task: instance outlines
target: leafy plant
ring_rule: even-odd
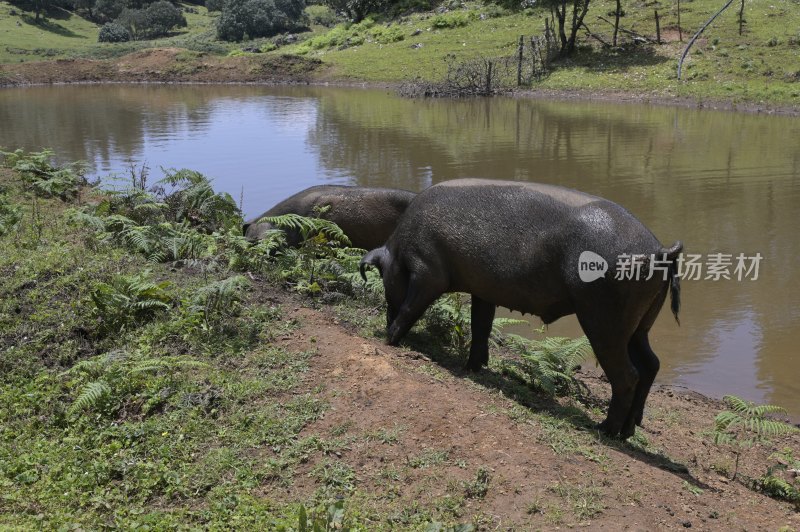
[[[734,471],[731,479],[735,479],[738,473],[740,459],[745,452],[754,446],[767,442],[770,437],[785,435],[800,432],[798,428],[768,416],[775,414],[786,414],[785,409],[779,406],[770,404],[756,405],[734,395],[726,395],[722,399],[729,409],[718,414],[714,420],[713,441],[715,445],[728,447],[735,454],[735,462]]]
[[[470,346],[471,332],[471,308],[467,301],[467,294],[455,293],[448,293],[440,297],[429,309],[426,314],[426,321],[429,327],[433,328],[439,336],[443,336],[462,353]],[[491,330],[490,341],[496,348],[498,344],[497,339],[501,334],[504,327],[517,324],[526,324],[526,321],[509,318],[494,318]]]
[[[800,509],[800,458],[795,457],[791,448],[786,448],[781,451],[772,454],[769,458],[778,462],[774,465],[769,467],[766,473],[758,482],[762,490],[772,497],[783,499],[794,503],[797,508]]]
[[[237,315],[241,311],[242,296],[245,290],[250,286],[250,282],[243,276],[239,275],[211,283],[199,289],[195,294],[188,306],[189,312],[197,316],[201,323],[201,328],[205,331],[213,331],[219,328],[229,319]]]
[[[15,229],[22,218],[22,211],[19,206],[9,201],[6,195],[0,192],[0,236],[4,236]]]
[[[337,531],[348,532],[351,528],[345,525],[344,521],[345,513],[343,500],[339,500],[332,504],[328,505],[324,512],[314,512],[309,516],[305,506],[301,505],[298,514],[298,532],[327,532],[337,530]]]
[[[171,219],[179,223],[187,222],[193,227],[204,233],[241,227],[242,222],[241,213],[234,199],[227,193],[216,193],[213,189],[210,180],[201,173],[185,169],[175,171],[165,171],[166,177],[159,182],[175,187],[173,191],[165,196],[164,200],[171,212]]]
[[[166,290],[170,286],[168,282],[155,283],[149,279],[150,273],[146,271],[136,275],[122,275],[114,277],[110,283],[98,283],[91,292],[91,299],[95,306],[94,313],[101,321],[100,329],[106,333],[114,333],[137,326],[151,319],[159,312],[170,308],[171,299]]]
[[[68,410],[69,416],[92,410],[105,415],[113,415],[128,402],[134,402],[140,405],[144,414],[163,399],[159,395],[165,383],[152,378],[152,374],[163,374],[169,376],[181,369],[205,367],[204,363],[184,356],[144,357],[139,353],[130,354],[123,351],[114,351],[79,362],[63,374],[67,376],[77,376],[79,380],[90,380],[81,387],[78,395]]]
[[[465,483],[464,487],[465,491],[465,497],[469,499],[484,499],[488,491],[490,479],[490,475],[487,469],[482,467],[477,470],[476,479]]]
[[[290,233],[289,241],[301,240],[300,247],[284,249],[279,261],[282,278],[292,284],[295,290],[308,295],[316,295],[323,291],[323,285],[330,281],[336,281],[339,274],[345,273],[337,259],[347,257],[348,253],[342,250],[342,246],[349,246],[350,242],[347,236],[335,223],[320,217],[327,209],[315,209],[316,217],[308,217],[292,214],[262,218],[259,222],[268,222]],[[357,271],[355,267],[349,273]]]
[[[0,151],[5,167],[13,169],[20,177],[24,186],[39,196],[48,197],[58,197],[64,201],[72,200],[77,197],[79,186],[84,183],[85,164],[77,162],[62,166],[57,166],[52,163],[54,153],[50,150],[25,153],[23,149],[18,149],[13,152]]]
[[[587,338],[583,336],[578,338],[548,337],[541,340],[531,340],[515,335],[508,335],[511,349],[519,354],[522,358],[522,368],[529,378],[533,386],[553,395],[563,395],[579,392],[581,383],[575,378],[575,371],[579,368],[581,363],[592,354],[591,346]]]

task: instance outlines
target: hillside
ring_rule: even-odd
[[[116,57],[147,48],[186,49],[193,53],[184,57],[184,70],[176,69],[174,81],[194,81],[184,72],[204,63],[196,57],[211,57],[216,66],[208,81],[255,81],[235,68],[228,71],[221,65],[243,56],[251,59],[296,54],[323,62],[312,79],[329,82],[401,83],[417,79],[435,81],[446,75],[448,57],[457,62],[479,57],[493,58],[514,56],[519,37],[541,36],[549,11],[536,7],[513,13],[497,6],[473,3],[448,5],[434,12],[411,14],[381,23],[369,21],[353,26],[341,25],[331,29],[317,25],[295,39],[261,40],[230,44],[216,40],[214,26],[217,15],[197,6],[185,10],[188,28],[175,31],[169,38],[116,44],[97,44],[97,26],[63,10],[43,24],[36,24],[28,13],[9,17],[10,5],[0,1],[0,61],[7,64],[60,58],[99,60],[100,75]],[[723,101],[764,106],[796,107],[800,99],[800,12],[793,0],[780,0],[766,4],[746,4],[743,32],[740,36],[737,10],[733,7],[721,15],[699,39],[686,60],[683,82],[676,79],[677,60],[690,36],[720,7],[719,1],[703,0],[682,3],[678,30],[676,4],[659,2],[625,4],[618,47],[603,47],[598,41],[611,42],[613,30],[609,16],[615,4],[607,0],[593,0],[585,22],[595,37],[580,32],[577,51],[571,58],[554,60],[547,74],[527,87],[534,90],[585,95],[624,95],[659,100],[687,98],[696,101]],[[18,67],[9,83],[41,82],[36,67]],[[80,71],[71,77],[68,66],[51,81],[81,81]],[[661,43],[656,43],[655,10],[660,15]],[[0,73],[0,77],[9,78],[7,65]]]
[[[35,153],[0,176],[0,313],[0,529],[229,527],[300,530],[305,517],[336,529],[373,530],[505,530],[568,527],[599,529],[798,529],[798,433],[774,437],[749,449],[714,443],[714,417],[725,408],[720,402],[683,390],[657,385],[648,402],[643,427],[627,442],[605,438],[593,428],[604,415],[610,392],[605,379],[586,369],[556,382],[573,385],[554,395],[538,379],[541,375],[504,345],[493,349],[489,368],[477,374],[463,372],[465,338],[458,336],[468,312],[445,302],[431,310],[399,349],[382,345],[383,305],[374,275],[365,287],[354,270],[361,252],[329,247],[325,239],[314,239],[299,251],[276,253],[273,239],[249,247],[239,233],[240,222],[232,198],[213,194],[202,177],[188,171],[173,176],[181,192],[160,200],[146,191],[147,178],[141,173],[113,196],[80,186],[71,168],[51,168]],[[765,492],[795,500],[795,504],[768,497]],[[755,435],[734,433],[733,444]]]

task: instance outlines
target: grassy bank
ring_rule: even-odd
[[[714,416],[725,406],[706,398],[657,389],[650,399],[644,430],[627,443],[605,439],[591,428],[604,414],[608,385],[589,373],[576,380],[575,367],[586,344],[567,340],[536,342],[499,337],[489,370],[475,376],[461,371],[468,339],[468,306],[456,296],[439,301],[401,349],[381,346],[382,302],[377,277],[364,286],[355,270],[361,252],[331,245],[345,240],[335,227],[318,220],[284,219],[322,233],[297,250],[280,250],[279,232],[252,247],[239,236],[241,217],[231,197],[214,193],[204,176],[186,170],[168,174],[162,191],[151,192],[145,174],[134,172],[115,192],[100,192],[82,185],[79,166],[52,167],[47,154],[12,154],[0,170],[0,443],[0,529],[225,527],[302,530],[304,522],[354,530],[443,530],[461,524],[463,530],[504,526],[528,528],[636,522],[650,528],[686,525],[758,528],[796,527],[798,515],[791,504],[766,497],[762,492],[797,501],[798,437],[764,424],[770,442],[736,424],[714,429]],[[752,451],[737,445],[751,439]],[[717,433],[729,435],[715,444]]]
[[[444,77],[448,56],[458,61],[481,57],[514,56],[519,36],[541,35],[550,12],[540,7],[514,12],[492,5],[476,3],[454,5],[444,12],[416,13],[381,23],[368,21],[357,25],[342,24],[333,28],[314,26],[310,32],[299,35],[299,41],[262,54],[241,51],[275,48],[265,42],[224,43],[215,39],[214,24],[217,16],[200,7],[187,14],[188,28],[162,40],[115,44],[96,44],[98,27],[65,10],[39,25],[27,14],[8,16],[10,5],[0,1],[0,62],[13,63],[63,58],[106,59],[153,47],[186,49],[201,55],[186,59],[184,67],[216,72],[196,79],[177,72],[152,80],[207,81],[268,81],[239,68],[225,68],[235,60],[295,54],[323,61],[314,78],[318,81],[396,83],[417,79],[435,81]],[[745,6],[744,29],[740,36],[736,11],[733,7],[721,15],[695,44],[685,65],[683,82],[676,79],[677,60],[691,35],[720,7],[714,0],[697,0],[682,4],[679,29],[677,4],[661,2],[625,5],[620,27],[634,33],[620,33],[618,47],[606,47],[582,31],[577,52],[572,57],[553,61],[547,74],[530,86],[535,90],[569,92],[584,95],[618,93],[653,99],[687,98],[698,101],[714,100],[762,105],[795,106],[800,102],[800,12],[791,0]],[[593,0],[585,22],[599,40],[611,43],[613,28],[607,21],[616,4],[608,0]],[[49,79],[56,81],[85,80],[62,64]],[[659,11],[662,42],[657,44],[654,11]],[[32,69],[17,74],[24,81],[26,74],[38,83]],[[97,80],[104,80],[105,68],[94,73]]]

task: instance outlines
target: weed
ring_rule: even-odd
[[[464,493],[466,498],[471,499],[483,499],[488,492],[490,480],[491,478],[487,469],[480,467],[477,472],[474,480],[464,483]]]
[[[397,444],[400,440],[400,436],[405,429],[404,427],[396,425],[392,429],[383,428],[367,433],[366,438],[369,441],[377,441],[383,444],[390,445]]]
[[[683,488],[690,492],[693,495],[698,497],[704,493],[703,489],[695,485],[688,482],[689,481],[684,481],[683,484]]]
[[[575,517],[581,520],[591,519],[600,513],[605,508],[602,502],[603,498],[602,490],[592,485],[580,485],[574,486],[567,484],[562,481],[553,485],[549,489],[558,496],[565,499],[571,503]]]
[[[530,502],[526,508],[526,512],[530,515],[540,514],[544,514],[546,508],[544,507],[540,497],[536,497]]]
[[[352,492],[355,488],[356,478],[354,470],[348,465],[341,461],[331,461],[327,459],[313,469],[309,475],[314,477],[324,485],[327,493],[336,496],[340,496]]]
[[[422,469],[442,464],[448,459],[448,453],[445,451],[440,451],[432,449],[429,449],[414,457],[407,459],[407,464],[411,467],[417,469]]]

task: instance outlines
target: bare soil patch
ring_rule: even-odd
[[[704,530],[774,530],[782,526],[800,527],[800,515],[791,506],[750,490],[718,473],[718,468],[732,464],[731,458],[712,445],[704,432],[710,429],[721,403],[692,392],[657,386],[649,399],[643,433],[646,445],[632,445],[605,438],[568,415],[568,406],[543,397],[541,411],[522,404],[492,382],[503,383],[503,376],[487,379],[444,366],[413,350],[383,346],[378,340],[355,336],[328,310],[316,311],[291,302],[287,318],[299,320],[300,329],[280,340],[287,349],[316,352],[303,386],[310,390],[322,388],[321,397],[331,404],[324,418],[307,427],[307,433],[339,437],[347,443],[326,458],[304,464],[289,492],[276,493],[266,485],[264,495],[292,500],[310,496],[320,486],[319,468],[339,463],[354,471],[357,493],[368,494],[364,503],[392,516],[399,526],[411,515],[431,509],[448,512],[456,521],[476,523],[484,529],[521,530],[567,526],[604,530],[650,530],[694,528]],[[603,376],[585,370],[581,377],[588,389],[587,404],[597,406],[589,416],[598,422],[604,414],[610,391]],[[743,471],[756,477],[764,473],[768,450],[753,450]],[[787,446],[798,449],[799,437],[775,443],[775,449]],[[481,469],[489,475],[484,494],[481,489]]]
[[[68,59],[44,62],[0,65],[0,85],[17,86],[37,84],[110,82],[131,82],[226,83],[232,82],[253,83],[303,82],[310,80],[310,75],[322,67],[321,61],[286,55],[222,57],[175,48],[143,50],[110,60]]]

